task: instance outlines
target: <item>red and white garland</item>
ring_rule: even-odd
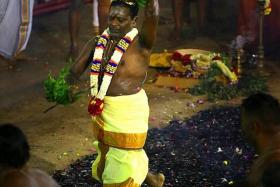
[[[89,113],[93,116],[100,115],[103,109],[104,105],[104,98],[111,82],[111,80],[123,55],[133,40],[138,34],[138,29],[134,28],[124,36],[118,43],[105,69],[104,75],[102,81],[99,91],[98,90],[98,77],[101,72],[101,64],[104,51],[110,37],[109,33],[109,29],[105,30],[100,37],[97,43],[94,54],[91,69],[90,81],[91,93],[91,97],[88,108]]]

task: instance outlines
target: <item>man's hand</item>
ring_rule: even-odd
[[[80,81],[76,74],[73,73],[71,69],[70,68],[69,74],[66,76],[65,81],[71,86],[78,83],[79,81],[80,83]]]

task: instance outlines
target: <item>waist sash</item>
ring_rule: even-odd
[[[147,133],[120,133],[108,131],[104,130],[101,124],[103,124],[100,120],[96,120],[93,126],[94,137],[99,141],[105,144],[116,148],[125,149],[140,149],[144,147],[145,142],[147,135]]]
[[[118,148],[127,149],[140,149],[144,146],[147,135],[148,125],[149,111],[148,100],[146,94],[144,90],[141,90],[137,93],[132,95],[111,97],[106,96],[104,99],[104,108],[101,115],[93,117],[93,125],[94,135],[97,140],[107,145]]]

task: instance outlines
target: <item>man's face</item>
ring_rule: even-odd
[[[119,6],[112,6],[109,13],[108,20],[109,29],[111,37],[119,39],[121,38],[134,27],[136,23],[135,19],[132,19],[130,13],[129,9],[125,7]]]

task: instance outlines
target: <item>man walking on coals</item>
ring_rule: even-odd
[[[148,172],[148,159],[143,147],[147,138],[149,110],[147,95],[142,88],[144,82],[146,78],[151,50],[155,40],[158,15],[158,0],[148,0],[144,6],[145,12],[141,28],[138,30],[136,27],[136,22],[138,11],[138,5],[136,1],[112,0],[108,18],[108,27],[96,41],[94,50],[88,55],[83,55],[71,69],[69,80],[77,78],[86,70],[89,64],[91,68],[90,80],[91,94],[91,99],[89,103],[88,110],[92,117],[94,134],[97,141],[95,143],[98,155],[92,166],[92,173],[94,178],[103,183],[103,186],[140,186],[144,180],[151,186],[162,186],[164,181],[164,176],[161,174],[154,175]]]

